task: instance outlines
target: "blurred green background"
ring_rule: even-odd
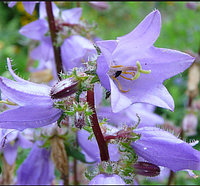
[[[83,9],[82,17],[91,24],[94,22],[98,24],[97,28],[94,32],[96,36],[102,39],[107,40],[115,39],[119,36],[123,36],[133,30],[149,13],[155,9],[160,11],[162,18],[162,23],[161,34],[153,46],[164,48],[176,49],[184,52],[189,49],[197,53],[198,53],[200,42],[200,12],[186,8],[186,2],[176,1],[178,2],[170,1],[157,1],[153,2],[149,1],[133,1],[129,2],[123,1],[109,2],[109,8],[103,11],[99,11],[93,8],[86,2],[80,2],[80,5]],[[0,4],[0,10],[1,14],[0,19],[0,75],[7,76],[9,77],[6,66],[6,58],[9,57],[13,60],[14,68],[18,74],[26,79],[29,79],[29,73],[26,69],[26,64],[29,59],[28,54],[28,49],[27,45],[30,40],[19,34],[18,30],[24,25],[37,19],[38,15],[38,4],[32,17],[23,9],[23,5],[19,3],[12,8],[8,8],[7,4],[1,1]],[[185,93],[187,87],[188,71],[186,71],[165,81],[164,84],[171,94],[175,102],[175,108],[174,113],[165,109],[159,108],[156,109],[156,113],[171,121],[176,125],[180,125],[185,114],[188,101],[188,97]],[[200,178],[196,179],[190,178],[186,172],[180,171],[182,172],[178,172],[174,183],[182,185],[191,184],[200,185]],[[77,2],[57,2],[58,7],[62,9],[77,7]],[[200,126],[197,127],[198,134],[186,139],[187,143],[191,139],[200,139],[199,135],[200,133]],[[152,181],[150,183],[149,179],[144,179],[141,184],[155,184],[158,182]],[[200,144],[194,147],[200,150]],[[198,175],[199,171],[193,171]],[[166,184],[166,181],[162,183]]]

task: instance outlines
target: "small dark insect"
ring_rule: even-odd
[[[108,91],[107,90],[105,99],[108,99],[110,97],[111,93],[112,92]]]
[[[5,147],[5,145],[7,137],[5,135],[4,140],[2,146],[3,147]]]
[[[120,74],[123,72],[121,71],[116,71],[115,76],[116,79],[119,75],[120,77]]]

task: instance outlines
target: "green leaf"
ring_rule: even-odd
[[[85,159],[85,155],[82,153],[76,148],[71,147],[65,144],[65,148],[67,152],[67,155],[72,157],[84,163],[92,164],[96,162],[95,161],[93,162],[87,162]]]

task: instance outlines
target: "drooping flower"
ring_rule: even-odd
[[[50,185],[55,177],[54,173],[55,169],[53,162],[50,155],[51,154],[51,150],[47,150],[46,148],[38,147],[44,144],[43,143],[42,141],[36,141],[33,146],[28,156],[20,166],[17,171],[17,185],[37,185],[46,185],[46,184]]]
[[[156,165],[166,167],[170,169],[175,172],[177,171],[184,170],[200,170],[200,152],[197,150],[193,148],[191,144],[189,144],[170,133],[161,129],[154,127],[145,127],[141,128],[135,129],[132,131],[134,132],[141,135],[140,139],[137,140],[131,143],[131,145],[134,150],[139,157],[141,157],[147,161]]]
[[[100,174],[96,176],[89,182],[89,185],[126,185],[126,184],[123,179],[119,176],[115,174]]]
[[[17,157],[18,149],[19,146],[24,149],[32,147],[33,143],[24,137],[22,133],[16,130],[14,131],[4,129],[0,129],[0,138],[2,142],[0,148],[0,152],[3,152],[4,157],[6,161],[9,165],[12,165],[15,161]],[[7,136],[6,134],[7,132]]]
[[[174,50],[162,48],[158,48],[153,45],[160,33],[161,27],[161,16],[159,11],[155,10],[145,17],[145,18],[135,29],[125,36],[119,37],[115,40],[99,41],[96,42],[101,51],[101,53],[97,60],[97,73],[100,79],[101,84],[108,90],[111,92],[111,104],[113,112],[118,112],[126,108],[132,104],[139,102],[153,104],[153,105],[169,109],[173,111],[174,109],[174,103],[173,99],[166,88],[163,84],[164,80],[169,78],[184,71],[192,64],[195,59],[188,54]]]
[[[50,96],[51,87],[43,84],[38,84],[31,82],[25,80],[17,76],[12,69],[11,62],[9,58],[7,58],[7,62],[9,70],[11,74],[16,81],[11,80],[1,76],[0,79],[1,98],[2,100],[1,102],[6,104],[11,108],[5,111],[0,114],[0,127],[3,128],[12,129],[23,130],[27,128],[36,128],[51,124],[57,121],[62,114],[62,110],[53,107],[53,101]]]

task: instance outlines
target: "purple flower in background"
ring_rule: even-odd
[[[100,174],[96,176],[89,182],[89,185],[126,185],[126,184],[123,179],[119,176],[115,174]]]
[[[99,84],[95,84],[94,89],[95,99],[95,103],[97,111],[97,114],[99,119],[107,118],[107,122],[114,125],[119,126],[123,124],[130,125],[128,126],[134,125],[138,122],[138,118],[136,114],[138,114],[140,118],[140,122],[138,126],[136,127],[153,126],[160,125],[164,124],[164,119],[160,116],[154,113],[153,113],[156,107],[153,105],[142,103],[137,103],[133,104],[127,108],[117,113],[113,112],[111,107],[109,106],[104,106],[102,105],[103,91],[103,87]]]
[[[136,140],[136,141],[131,143],[131,145],[134,150],[138,156],[143,158],[149,162],[159,166],[167,167],[168,168],[175,172],[177,171],[184,170],[200,170],[200,153],[199,151],[194,149],[191,145],[180,139],[176,137],[172,134],[168,132],[158,128],[154,127],[142,127],[144,128],[134,129],[133,132],[134,132],[141,135],[140,139]]]
[[[33,2],[22,1],[22,3],[24,7],[24,8],[26,11],[27,12],[32,15],[33,12],[36,4],[37,3],[40,1],[31,1]],[[10,8],[16,5],[17,1],[12,1],[8,3],[8,7],[10,7]]]
[[[88,140],[89,134],[90,136],[89,132],[88,132],[84,130],[79,130],[78,132],[77,130],[77,135],[78,143],[82,150],[82,153],[86,155],[85,156],[87,162],[91,162],[96,161],[94,162],[99,162],[101,161],[100,158],[99,148],[96,140],[94,137],[90,140]],[[120,156],[120,153],[119,153],[117,144],[108,144],[108,149],[111,161],[118,161]],[[108,132],[114,133],[113,132],[118,130],[117,128],[107,125],[105,126],[111,130],[111,131]]]
[[[5,111],[0,114],[0,127],[3,128],[12,129],[23,130],[27,128],[36,128],[51,124],[57,121],[62,114],[61,110],[53,107],[53,101],[50,96],[51,87],[43,84],[38,84],[27,81],[17,76],[14,72],[11,67],[11,62],[9,58],[7,60],[9,70],[11,74],[16,81],[11,80],[1,76],[0,79],[0,83],[1,95],[2,103],[6,103],[10,109]]]
[[[4,129],[0,129],[0,138],[3,142],[0,147],[0,152],[4,151],[3,152],[3,154],[6,161],[9,165],[12,165],[15,161],[17,157],[17,153],[18,149],[19,146],[24,149],[32,147],[33,143],[24,137],[21,133],[22,132],[16,131],[18,130],[13,131]],[[7,136],[6,134],[7,132]]]
[[[92,42],[76,33],[77,32],[71,28],[74,26],[78,26],[80,18],[82,14],[82,8],[79,7],[66,10],[60,12],[57,6],[52,1],[52,6],[53,12],[55,19],[56,25],[59,30],[58,38],[57,38],[61,45],[61,56],[63,64],[64,69],[67,70],[71,69],[75,67],[84,67],[83,61],[88,62],[88,57],[92,57],[97,54],[96,50]],[[54,56],[52,42],[50,36],[44,36],[49,30],[48,23],[46,19],[46,14],[45,3],[41,1],[40,6],[40,19],[37,20],[26,25],[19,30],[20,34],[24,35],[24,36],[29,38],[38,40],[42,43],[33,50],[30,54],[31,58],[37,60],[43,60],[45,61],[54,60]],[[69,31],[73,33],[71,35],[67,35]]]
[[[135,29],[125,36],[119,37],[115,40],[99,41],[96,42],[102,52],[97,61],[97,73],[100,79],[101,84],[108,90],[111,91],[111,104],[113,112],[118,112],[130,106],[131,104],[139,102],[152,104],[161,107],[174,111],[174,101],[164,85],[163,84],[164,80],[169,78],[184,71],[191,65],[195,58],[194,58],[187,54],[174,50],[154,47],[153,45],[160,33],[161,27],[161,16],[159,11],[155,10],[145,17],[145,18]]]
[[[137,128],[147,126],[153,126],[160,125],[164,124],[164,119],[160,116],[154,113],[153,112],[155,108],[155,106],[143,103],[136,103],[117,113],[112,112],[112,108],[110,107],[99,107],[97,110],[98,118],[102,119],[104,118],[108,118],[107,122],[108,122],[117,126],[122,126],[120,125],[125,124],[130,126],[132,125],[133,126],[137,123],[139,118],[137,117],[137,113],[140,118],[140,122]]]
[[[51,185],[52,182],[55,177],[54,172],[55,170],[53,162],[50,155],[51,154],[51,150],[47,150],[46,148],[38,147],[44,144],[43,143],[42,141],[36,141],[33,146],[28,156],[20,166],[17,171],[17,185],[43,185],[47,185],[45,184]]]

